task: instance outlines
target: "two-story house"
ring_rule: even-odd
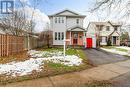
[[[121,28],[121,24],[117,23],[113,23],[109,21],[107,22],[90,22],[87,28],[87,34],[89,35],[93,35],[94,36],[95,35],[98,40],[99,37],[99,44],[102,45],[107,45],[108,39],[111,41],[111,45],[120,45],[120,38]]]
[[[49,15],[50,23],[51,30],[53,31],[53,45],[63,45],[63,40],[65,39],[69,39],[69,42],[68,40],[67,45],[76,45],[83,46],[85,43],[85,35],[86,31],[84,27],[83,29],[83,21],[86,16],[84,15],[82,15],[73,11],[69,10],[66,9],[66,10],[61,11],[56,13],[52,15]]]

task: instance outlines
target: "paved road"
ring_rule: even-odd
[[[100,49],[84,49],[84,52],[87,54],[88,58],[93,64],[98,65],[112,63],[123,61],[130,59],[126,57],[121,55],[111,53],[104,51]]]

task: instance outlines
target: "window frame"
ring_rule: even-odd
[[[55,34],[55,40],[58,40],[57,36],[58,36],[56,31]]]
[[[61,40],[64,40],[64,32],[61,32]]]
[[[106,31],[110,31],[110,26],[106,26]]]
[[[64,17],[62,17],[62,23],[64,23]]]
[[[61,19],[62,18],[58,17],[58,23],[61,23]]]
[[[114,30],[117,31],[118,31],[118,26],[114,26]]]
[[[55,17],[55,23],[57,23],[57,17]]]
[[[58,40],[61,40],[61,34],[62,33],[58,32]]]
[[[76,23],[79,24],[79,19],[76,19]]]

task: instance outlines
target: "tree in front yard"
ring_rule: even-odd
[[[121,33],[121,41],[128,40],[130,40],[130,38],[128,32],[124,32],[126,33]]]

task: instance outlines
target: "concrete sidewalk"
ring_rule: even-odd
[[[43,78],[32,80],[15,83],[13,83],[6,85],[0,86],[1,87],[80,87],[80,85],[89,82],[87,81],[96,80],[100,81],[103,80],[109,80],[113,78],[117,77],[126,73],[130,71],[130,60],[126,60],[126,61],[114,63],[102,65],[100,65],[97,67],[91,68],[93,69],[88,69],[83,71],[71,73],[65,74],[49,77]]]

